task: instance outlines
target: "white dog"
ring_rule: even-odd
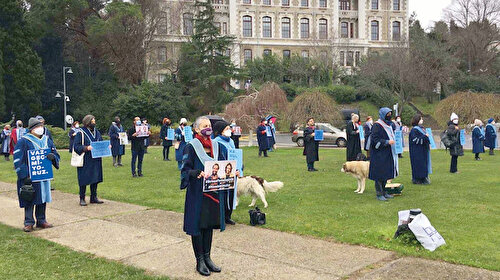
[[[238,178],[237,185],[237,197],[236,206],[238,203],[239,197],[245,195],[249,194],[253,197],[252,202],[248,207],[254,207],[258,198],[264,203],[264,208],[268,208],[268,204],[264,195],[268,192],[275,192],[282,188],[284,184],[281,181],[269,182],[259,177],[255,176],[246,176]]]
[[[357,179],[358,187],[354,192],[360,194],[364,193],[366,180],[368,178],[369,172],[369,166],[370,162],[366,161],[348,161],[343,164],[341,171],[342,172],[349,174],[355,178]]]

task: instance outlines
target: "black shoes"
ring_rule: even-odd
[[[308,170],[309,172],[313,172],[318,171],[317,169],[313,168],[309,168]]]
[[[206,253],[205,255],[204,253],[204,261],[206,266],[209,270],[209,271],[217,273],[221,272],[221,268],[214,264],[210,257],[210,253]]]
[[[80,201],[79,205],[82,206],[87,206],[87,204],[85,200],[86,199],[80,199]]]
[[[237,223],[235,221],[231,219],[228,219],[224,222],[227,224],[234,225]]]
[[[134,173],[133,172],[132,177],[136,178],[134,177],[136,177],[138,176]]]
[[[100,200],[96,197],[92,198],[90,200],[91,205],[92,204],[103,204],[104,202]]]
[[[196,258],[197,263],[196,268],[197,272],[202,275],[205,276],[210,276],[210,271],[206,264],[204,257],[204,255],[197,255]]]
[[[138,173],[138,177],[143,177],[143,174],[142,173]]]

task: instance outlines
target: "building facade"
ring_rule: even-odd
[[[235,42],[230,52],[234,65],[243,66],[247,61],[268,54],[274,54],[284,57],[299,55],[303,57],[316,57],[329,60],[333,64],[348,68],[355,67],[362,56],[374,51],[379,52],[398,45],[407,45],[409,30],[409,17],[408,0],[211,0],[216,12],[215,23],[221,33],[234,36]],[[162,16],[152,43],[153,51],[148,64],[148,81],[161,81],[170,73],[175,72],[181,45],[193,34],[194,1],[176,0],[161,0]]]

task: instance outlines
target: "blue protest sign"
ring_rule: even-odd
[[[398,154],[402,154],[403,152],[403,144],[402,139],[403,141],[402,135],[402,131],[400,130],[396,130],[395,133],[395,143],[396,153]]]
[[[235,160],[237,164],[236,169],[240,171],[240,176],[243,176],[243,150],[241,149],[229,149],[228,154],[228,160]]]
[[[91,142],[90,144],[92,148],[91,152],[92,158],[98,158],[107,157],[111,156],[110,141],[108,140],[104,140],[106,141],[99,141]]]
[[[266,136],[268,137],[272,137],[272,133],[271,128],[270,126],[266,126]]]
[[[314,140],[317,141],[323,141],[324,139],[324,131],[322,130],[315,130],[314,132],[315,136],[314,134]]]
[[[358,126],[360,140],[363,141],[364,139],[364,130],[362,126]]]
[[[460,143],[463,147],[466,143],[465,132],[465,129],[461,129],[460,132]]]
[[[184,129],[184,134],[185,142],[189,142],[193,140],[193,135],[192,128],[189,126],[185,126]]]
[[[435,149],[437,148],[433,137],[432,130],[431,128],[426,128],[426,133],[430,136],[428,136],[430,143],[430,145],[431,149]]]
[[[29,174],[32,182],[37,182],[49,180],[52,180],[53,178],[52,162],[45,156],[52,151],[49,149],[41,149],[39,150],[28,150],[28,156]]]
[[[174,137],[175,133],[174,129],[169,128],[167,131],[167,140],[174,140]]]

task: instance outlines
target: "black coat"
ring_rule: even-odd
[[[394,164],[392,151],[391,146],[389,143],[389,137],[386,132],[384,128],[379,124],[375,123],[372,128],[370,147],[370,158],[369,175],[369,179],[376,181],[383,181],[395,178],[394,169],[395,169]]]
[[[308,163],[312,163],[316,161],[319,161],[319,141],[315,141],[313,136],[310,134],[314,133],[314,129],[310,127],[307,127],[304,131],[304,149],[303,153],[306,157],[306,162]]]
[[[367,123],[365,123],[364,127],[363,125],[364,133],[364,137],[365,141],[364,144],[364,149],[365,151],[369,151],[368,140],[371,134],[372,126]]]
[[[451,144],[449,148],[450,150],[450,155],[455,156],[464,156],[463,147],[460,142],[460,131],[456,125],[449,121],[448,125],[449,125],[446,131],[445,132],[451,140]]]
[[[145,138],[147,137],[136,137],[132,135],[137,132],[134,126],[127,131],[127,135],[129,140],[131,143],[131,150],[134,151],[145,151]]]
[[[162,126],[160,132],[160,139],[162,140],[162,144],[165,148],[166,147],[172,146],[172,140],[166,140],[168,129],[170,129],[170,126],[166,124]]]
[[[347,139],[346,160],[349,161],[355,161],[357,157],[358,154],[361,153],[361,144],[359,134],[359,126],[357,127],[354,126],[354,123],[350,122],[349,124],[348,122],[346,129]]]
[[[269,140],[266,133],[266,126],[262,125],[259,125],[256,130],[258,143],[260,152],[261,151],[265,151],[269,149],[270,148],[269,144]]]
[[[412,179],[415,180],[422,179],[428,177],[429,173],[430,153],[429,155],[430,147],[430,142],[428,137],[416,128],[412,128],[409,135],[409,150],[410,158],[412,173]]]

